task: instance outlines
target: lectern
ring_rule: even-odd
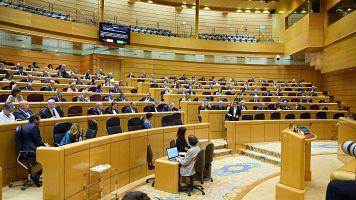
[[[284,199],[303,200],[304,198],[304,181],[311,181],[310,161],[311,157],[311,141],[315,140],[316,136],[311,135],[307,135],[308,137],[302,134],[296,133],[289,129],[285,129],[282,133],[281,144],[281,165],[280,182],[276,186],[276,200],[286,200]]]

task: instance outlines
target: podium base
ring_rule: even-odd
[[[302,190],[295,188],[279,183],[276,186],[276,200],[284,200],[288,199],[299,200],[304,200],[304,196],[305,190]]]

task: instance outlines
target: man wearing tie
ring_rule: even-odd
[[[30,109],[30,106],[28,102],[26,101],[22,101],[20,102],[19,103],[19,109],[17,109],[14,113],[13,111],[13,115],[14,115],[16,120],[27,120],[31,117],[30,116],[34,114]]]
[[[155,99],[151,98],[151,94],[149,93],[148,93],[147,92],[146,97],[141,98],[139,101],[148,102],[155,101],[153,100]]]
[[[18,72],[15,72],[14,75],[25,76],[27,76],[27,73],[23,71],[23,67],[21,66],[18,67]]]
[[[159,112],[159,111],[158,107],[160,102],[159,101],[155,101],[154,104],[149,106],[148,108],[148,112]]]
[[[113,88],[111,88],[110,87],[109,92],[114,93],[122,93],[122,91],[121,91],[119,83],[115,83]]]
[[[54,80],[50,80],[49,85],[47,88],[47,91],[56,91],[56,87],[55,86],[56,84]]]
[[[96,102],[95,108],[93,109],[92,110],[90,114],[93,115],[102,115],[106,113],[103,111],[103,104],[100,102]]]
[[[233,101],[233,102],[228,112],[227,117],[229,121],[238,121],[241,114],[241,110],[239,106],[238,106],[236,101]]]
[[[128,106],[125,110],[125,113],[138,113],[138,111],[135,105],[137,104],[135,102],[131,102],[129,108]]]
[[[63,96],[63,91],[59,90],[57,90],[57,95],[53,97],[49,98],[52,99],[56,102],[66,102],[66,100]]]
[[[53,99],[49,99],[47,108],[44,109],[40,111],[40,116],[42,119],[49,118],[57,118],[64,117],[63,111],[59,108],[61,107],[55,105],[55,101]]]
[[[244,100],[241,100],[240,103],[240,107],[239,105],[240,109],[241,110],[248,110],[247,106],[245,104]]]

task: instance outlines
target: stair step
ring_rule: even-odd
[[[222,149],[227,147],[227,143],[226,140],[222,139],[212,139],[211,141],[214,145],[214,149]]]
[[[231,149],[227,149],[223,148],[224,149],[214,149],[214,157],[222,156],[229,155],[230,155],[232,150]]]
[[[259,153],[271,156],[278,158],[282,157],[281,156],[280,153],[268,150],[261,148],[256,147],[254,144],[243,144],[245,145],[245,149],[251,150],[252,151],[259,152]]]
[[[266,162],[268,162],[279,166],[281,162],[280,158],[270,155],[265,154],[251,150],[247,149],[239,149],[239,152],[243,155],[245,155],[252,158]]]

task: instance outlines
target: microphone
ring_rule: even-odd
[[[342,145],[341,147],[344,153],[354,157],[356,157],[356,142],[350,141],[345,141]]]

